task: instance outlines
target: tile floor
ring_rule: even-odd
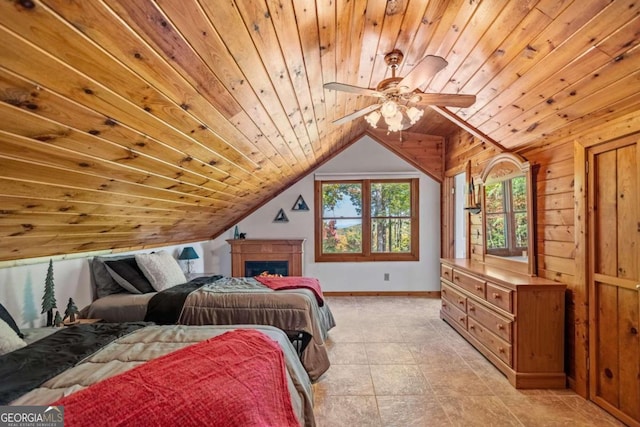
[[[330,331],[328,344],[331,367],[314,386],[316,423],[320,426],[535,426],[619,426],[623,425],[593,404],[585,400],[569,390],[537,390],[519,391],[513,388],[502,374],[450,327],[439,318],[440,299],[397,297],[329,297],[328,302],[336,319],[337,326]]]

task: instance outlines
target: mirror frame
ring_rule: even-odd
[[[535,237],[536,224],[534,204],[534,184],[533,173],[530,163],[517,154],[504,152],[494,156],[487,164],[483,170],[480,179],[482,186],[482,229],[483,237],[482,241],[483,255],[484,262],[491,265],[531,276],[536,276],[536,260]],[[503,163],[507,163],[515,167],[519,170],[518,177],[521,173],[526,179],[527,215],[528,229],[528,247],[527,252],[528,258],[528,262],[522,262],[511,260],[505,257],[488,254],[486,244],[486,231],[485,198],[484,185],[489,182],[497,182],[505,180],[509,178],[503,178],[491,179],[491,175],[498,166]]]

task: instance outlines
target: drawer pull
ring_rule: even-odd
[[[475,307],[473,306],[469,306],[469,311],[475,311]]]
[[[464,300],[459,299],[458,302],[459,304],[464,305]]]
[[[446,289],[442,289],[441,292],[441,294],[445,294],[446,296],[447,291],[446,293]]]
[[[494,292],[492,295],[494,299],[500,299],[501,297],[501,295],[497,293]]]
[[[444,274],[444,276],[449,276],[450,273],[447,271],[445,271]]]
[[[447,303],[443,301],[442,303],[442,307],[447,307]]]
[[[472,330],[476,329],[475,328],[475,326],[473,325],[469,325],[469,329]]]
[[[475,288],[477,291],[481,291],[482,290],[482,286],[480,285],[476,285]]]
[[[498,323],[497,325],[497,329],[499,330],[503,330],[504,329],[504,325]]]
[[[505,353],[505,349],[503,347],[499,347],[498,350],[500,353]]]
[[[465,318],[463,317],[459,317],[459,321],[462,322],[464,322]]]
[[[459,276],[454,276],[454,280],[459,281],[460,280]]]

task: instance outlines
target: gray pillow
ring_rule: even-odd
[[[154,290],[151,284],[136,262],[136,258],[127,258],[120,260],[106,260],[105,262],[107,270],[112,276],[118,284],[131,293],[138,294],[153,292]]]
[[[127,291],[118,284],[107,270],[104,262],[108,260],[118,260],[135,257],[132,255],[119,255],[121,256],[105,257],[94,257],[90,263],[92,275],[96,296],[96,298],[101,298],[111,294],[122,293]]]

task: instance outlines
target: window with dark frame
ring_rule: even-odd
[[[316,181],[315,194],[316,199],[315,220],[315,261],[346,262],[369,261],[414,261],[419,259],[419,245],[418,178],[409,179],[376,179]]]
[[[526,178],[523,176],[504,181],[485,185],[485,208],[484,212],[486,224],[486,254],[502,256],[521,256],[527,249],[528,240],[527,229]]]

